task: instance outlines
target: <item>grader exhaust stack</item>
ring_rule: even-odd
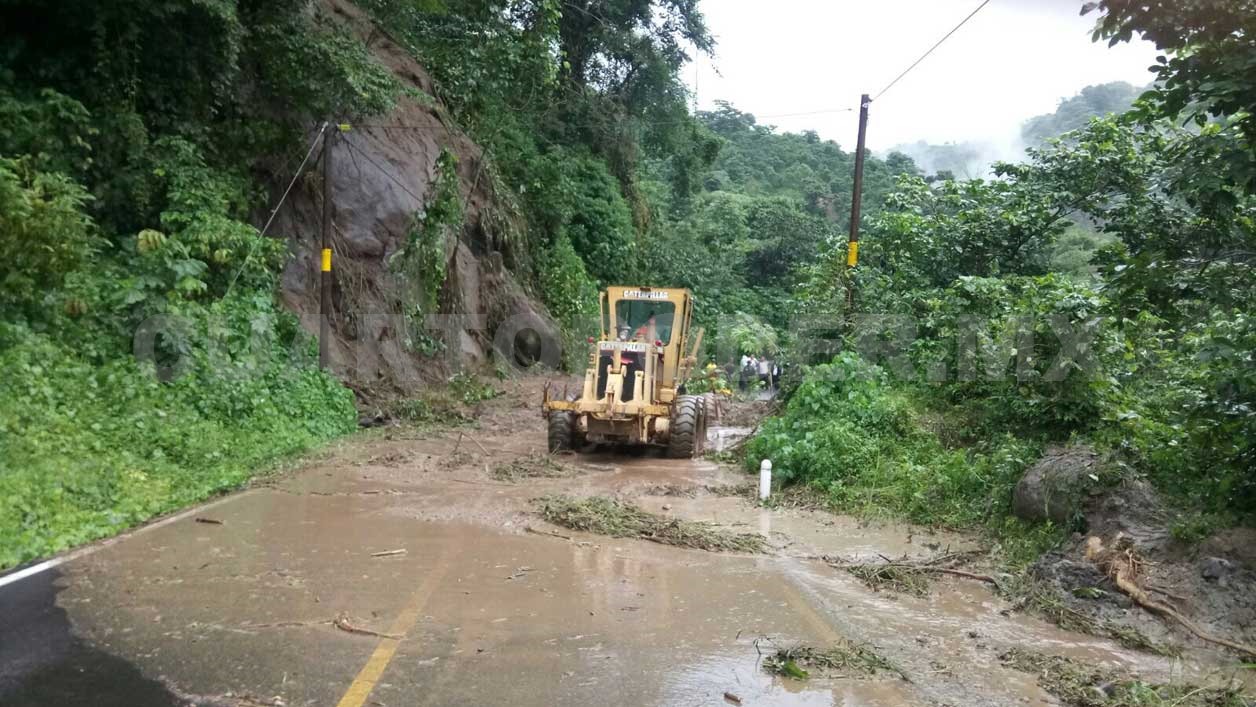
[[[701,396],[684,394],[684,383],[694,366],[703,335],[700,329],[692,346],[688,345],[693,313],[693,295],[686,289],[617,286],[608,288],[600,297],[601,337],[592,345],[581,394],[574,399],[552,399],[547,387],[542,409],[548,423],[548,446],[551,451],[574,450],[587,442],[663,446],[671,457],[688,458],[701,455],[704,450],[707,424],[706,406]]]

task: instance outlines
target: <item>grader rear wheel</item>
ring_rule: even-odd
[[[550,414],[548,422],[548,449],[550,453],[575,450],[575,413],[554,411]]]
[[[674,405],[669,427],[668,455],[673,458],[692,458],[701,454],[704,448],[706,420],[704,401],[698,396],[685,395],[678,398]]]

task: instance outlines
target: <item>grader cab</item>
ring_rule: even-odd
[[[590,344],[589,362],[580,395],[553,397],[547,385],[542,408],[548,424],[548,445],[550,452],[577,449],[589,443],[663,446],[670,457],[689,458],[702,454],[705,445],[708,407],[701,396],[685,394],[685,382],[693,368],[703,336],[700,329],[691,346],[689,339],[693,313],[693,295],[686,289],[613,286],[600,295],[601,336]]]

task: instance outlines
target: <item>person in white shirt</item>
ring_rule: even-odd
[[[771,382],[772,362],[766,358],[758,359],[757,365],[757,369],[760,381],[762,382],[765,388],[771,388]]]

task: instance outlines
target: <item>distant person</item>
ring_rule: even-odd
[[[771,388],[771,381],[772,363],[767,357],[758,360],[757,367],[760,382],[767,388]]]
[[[774,362],[772,368],[772,386],[774,390],[780,390],[780,381],[782,370],[781,366],[778,362]]]

